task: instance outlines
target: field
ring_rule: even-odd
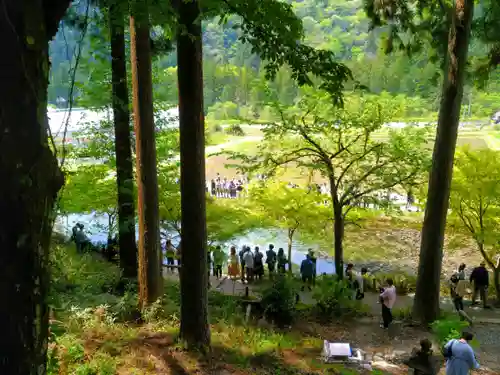
[[[236,168],[227,168],[226,164],[233,164],[236,162],[228,160],[227,156],[221,155],[211,155],[220,153],[222,151],[235,151],[251,155],[257,153],[259,142],[263,134],[259,126],[243,125],[242,127],[246,134],[240,137],[215,135],[213,140],[220,139],[221,143],[211,142],[211,146],[208,146],[206,152],[207,157],[206,166],[207,179],[215,178],[217,173],[228,178],[238,177],[238,172]],[[500,132],[490,129],[477,129],[465,128],[460,130],[457,142],[457,147],[468,146],[475,149],[484,148],[500,149]],[[303,171],[298,170],[291,165],[285,172],[284,179],[298,184],[302,184],[309,178],[309,174]],[[376,136],[376,138],[382,140],[387,138],[387,132],[381,131]],[[316,176],[313,181],[321,181],[320,177]],[[432,142],[429,145],[431,148]]]

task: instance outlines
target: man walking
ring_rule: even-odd
[[[474,268],[470,276],[470,282],[473,283],[473,287],[472,306],[477,304],[476,300],[478,293],[485,309],[490,307],[487,304],[487,292],[489,285],[489,273],[485,266],[485,262],[481,262],[479,267]]]

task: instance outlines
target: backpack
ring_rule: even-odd
[[[452,357],[453,356],[452,349],[453,346],[456,340],[454,340],[447,349],[444,346],[442,349],[442,354],[445,359],[448,359]]]

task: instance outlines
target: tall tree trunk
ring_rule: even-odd
[[[334,256],[336,273],[339,279],[343,279],[344,275],[343,243],[344,237],[344,218],[342,212],[342,206],[338,202],[334,202],[334,208],[333,206],[334,216],[334,246],[335,252]]]
[[[117,177],[118,223],[120,265],[124,278],[137,278],[137,251],[135,231],[135,209],[133,175],[133,163],[131,145],[129,102],[127,80],[125,43],[124,22],[124,13],[117,2],[111,2],[109,9],[109,15],[112,64],[111,62],[112,76],[112,101],[114,120],[116,166]]]
[[[454,156],[457,138],[464,81],[474,4],[473,0],[456,0],[449,34],[444,83],[443,84],[436,139],[434,147],[432,167],[430,173],[427,201],[422,233],[417,285],[413,311],[415,316],[424,323],[428,323],[438,318],[439,314],[440,281],[442,262],[444,235],[448,208]]]
[[[191,347],[206,348],[210,343],[210,333],[208,323],[208,302],[207,298],[208,280],[206,217],[205,174],[205,148],[203,101],[202,46],[202,38],[199,4],[197,0],[187,2],[181,1],[179,5],[179,22],[180,26],[177,45],[179,100],[181,189],[181,227],[182,257],[181,280],[181,319],[180,336]]]
[[[336,187],[335,180],[333,173],[329,173],[329,180],[332,204],[333,210],[334,224],[333,228],[334,234],[334,251],[335,271],[338,278],[343,279],[344,274],[343,269],[343,250],[344,228],[344,218],[342,210],[342,206],[339,201]],[[333,166],[331,169],[333,170]]]
[[[495,288],[496,294],[497,304],[500,304],[500,268],[496,267],[493,271],[493,280]]]
[[[50,240],[54,215],[53,208],[59,190],[65,180],[48,142],[47,93],[49,67],[48,52],[48,41],[56,32],[57,26],[69,3],[54,1],[52,14],[42,7],[43,1],[3,1],[0,6],[0,38],[3,48],[0,73],[0,169],[2,180],[0,187],[0,269],[0,320],[2,327],[0,338],[0,374],[19,375],[36,375],[45,373],[47,349],[49,308],[47,302],[49,284],[48,263]]]
[[[158,185],[157,178],[155,132],[152,90],[152,76],[148,10],[146,2],[137,1],[133,5],[130,22],[131,55],[134,119],[134,124],[136,139],[136,152],[138,196],[139,236],[139,303],[141,308],[155,301],[162,293],[162,284],[160,257],[161,252],[159,226]]]
[[[293,237],[296,229],[292,228],[289,228],[288,231],[288,269],[290,276],[292,273],[292,251]]]

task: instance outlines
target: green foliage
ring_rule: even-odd
[[[50,304],[56,309],[66,309],[72,305],[79,305],[83,307],[87,307],[87,305],[82,305],[83,302],[98,305],[103,303],[102,295],[109,297],[108,293],[111,292],[118,283],[120,279],[120,271],[118,267],[110,264],[92,254],[77,255],[73,246],[57,245],[52,247],[50,254],[51,270],[51,287]]]
[[[467,327],[468,323],[459,319],[456,315],[454,315],[449,317],[445,317],[436,321],[432,323],[432,330],[440,344],[442,345],[446,344],[449,340],[455,339],[459,339],[463,329]]]
[[[310,228],[318,229],[318,226],[322,226],[326,225],[331,217],[331,211],[324,204],[324,198],[314,190],[308,191],[302,188],[292,188],[283,183],[276,180],[269,180],[264,183],[258,183],[249,187],[249,192],[251,204],[256,210],[261,210],[263,216],[268,218],[277,226],[292,231]]]
[[[416,284],[417,278],[415,275],[409,275],[405,273],[401,272],[393,273],[376,273],[372,275],[365,276],[365,287],[369,290],[374,292],[378,292],[381,286],[385,285],[386,280],[390,278],[393,280],[396,291],[398,295],[406,295],[410,293],[414,293],[416,288]]]
[[[244,136],[245,134],[245,133],[242,127],[238,124],[232,124],[226,129],[226,133],[236,136]]]
[[[335,317],[347,316],[356,314],[362,311],[361,302],[352,299],[353,295],[353,289],[351,289],[346,281],[340,280],[336,277],[327,275],[328,276],[322,276],[317,279],[317,284],[315,288],[313,296],[316,302],[317,311],[321,319],[329,319]]]
[[[498,268],[496,257],[500,255],[500,250],[498,246],[500,239],[498,232],[500,213],[500,152],[494,150],[486,149],[473,151],[465,147],[458,152],[455,162],[455,169],[453,177],[450,204],[454,217],[471,236],[476,242],[481,255],[492,269]]]
[[[271,286],[263,290],[261,304],[264,311],[264,315],[268,321],[270,321],[279,326],[286,326],[292,324],[295,314],[295,308],[297,291],[292,280],[282,275],[278,275]]]

